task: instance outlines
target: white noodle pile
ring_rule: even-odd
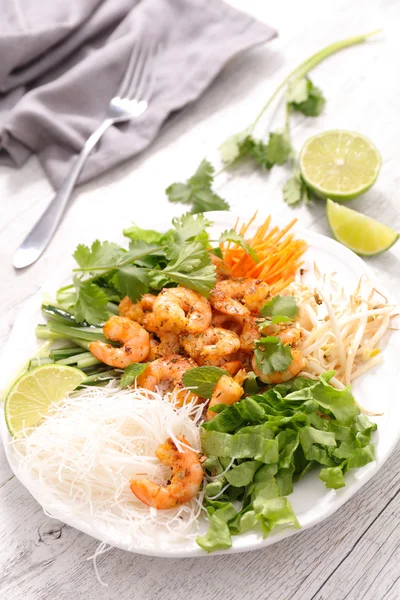
[[[183,435],[195,451],[201,451],[198,426],[201,419],[202,408],[191,402],[182,407],[177,407],[173,394],[161,395],[141,389],[120,389],[114,381],[106,387],[89,387],[66,399],[62,405],[56,406],[43,423],[12,442],[22,468],[39,482],[46,498],[44,505],[46,511],[60,513],[60,504],[66,513],[75,515],[114,538],[132,540],[137,536],[145,543],[156,536],[161,542],[165,535],[170,543],[191,539],[196,535],[198,517],[201,511],[203,495],[173,510],[156,510],[145,505],[134,496],[129,487],[132,478],[148,478],[163,485],[170,476],[170,469],[161,464],[154,454],[159,446],[170,436],[180,446],[177,436]]]
[[[301,348],[302,353],[308,362],[306,369],[299,374],[317,379],[319,374],[332,369],[336,370],[336,375],[330,382],[341,389],[382,361],[380,345],[385,334],[390,327],[391,320],[395,315],[395,306],[389,303],[386,297],[373,287],[366,277],[362,277],[352,295],[347,293],[337,284],[332,276],[321,275],[315,266],[315,274],[319,284],[313,289],[297,283],[290,287],[298,302],[300,316],[299,320],[304,338]]]

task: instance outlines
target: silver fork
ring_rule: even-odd
[[[30,265],[36,261],[48,245],[54,234],[65,210],[71,194],[87,158],[102,136],[111,125],[118,123],[122,123],[141,116],[147,109],[151,97],[153,78],[153,64],[158,48],[154,43],[144,41],[135,45],[129,59],[126,71],[116,96],[110,100],[105,119],[87,140],[81,151],[53,199],[24,240],[14,255],[13,264],[15,268],[19,269]]]

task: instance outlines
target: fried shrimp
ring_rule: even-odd
[[[278,371],[268,375],[262,373],[258,367],[255,354],[252,359],[252,366],[255,373],[263,383],[275,385],[290,380],[306,367],[307,361],[302,355],[301,351],[297,350],[292,350],[292,355],[293,359],[288,369],[284,372]]]
[[[169,437],[164,444],[160,445],[156,452],[157,458],[164,464],[172,469],[172,475],[168,483],[164,486],[159,485],[154,482],[147,479],[133,480],[130,483],[130,489],[137,498],[147,505],[161,510],[172,509],[191,500],[196,497],[199,492],[203,477],[203,471],[200,460],[197,453],[191,449],[185,448],[180,452],[173,440]],[[189,445],[186,439],[182,436],[178,436],[178,440],[184,444]]]
[[[196,334],[182,334],[180,337],[181,343],[186,352],[197,362],[202,365],[207,364],[214,365],[218,365],[231,360],[230,356],[240,349],[240,341],[238,335],[231,331],[217,327],[210,327],[203,332]]]
[[[159,334],[159,341],[153,337],[152,338],[150,344],[151,347],[149,356],[149,360],[154,360],[158,358],[167,356],[173,354],[179,354],[182,349],[178,335],[173,333],[165,333],[163,334]]]
[[[198,333],[203,331],[210,326],[212,313],[210,304],[207,299],[196,292],[184,287],[180,286],[176,288],[164,288],[157,297],[153,307],[154,323],[158,331],[174,333],[179,333],[185,330],[190,333]]]
[[[222,375],[217,384],[212,395],[208,408],[206,416],[206,420],[210,420],[218,414],[209,409],[213,406],[220,404],[225,404],[230,405],[238,401],[243,396],[244,392],[242,384],[247,375],[245,370],[241,369],[233,378],[226,375]]]
[[[248,316],[243,319],[243,325],[242,330],[239,337],[240,339],[240,349],[247,354],[250,354],[254,352],[255,345],[255,341],[261,336],[256,326],[256,321],[255,317]]]
[[[210,302],[213,307],[220,312],[229,315],[235,315],[246,316],[250,314],[259,314],[259,313],[269,294],[269,287],[263,280],[249,279],[230,279],[218,282],[215,287],[211,290],[210,297]]]
[[[280,327],[277,325],[268,325],[262,329],[262,334],[268,336],[276,336],[280,338],[283,343],[291,346],[292,347],[296,347],[299,343],[301,341],[302,335],[301,329],[300,329],[294,325]]]
[[[133,304],[127,295],[121,301],[119,305],[119,316],[126,317],[143,325],[145,317],[148,312],[152,311],[156,296],[152,294],[144,294],[139,302]]]
[[[89,346],[90,352],[99,360],[110,366],[123,369],[134,362],[143,362],[147,357],[150,350],[150,339],[149,334],[140,324],[125,317],[113,316],[103,325],[103,330],[105,337],[112,341],[119,341],[123,345],[120,347],[115,347],[104,342],[98,341],[91,342]]]
[[[288,327],[283,329],[277,334],[284,344],[287,344],[293,347],[297,346],[302,337],[301,330],[295,327]]]
[[[234,315],[224,314],[214,310],[213,312],[211,324],[212,326],[219,327],[232,331],[238,335],[240,335],[242,331],[244,322],[244,317],[238,315]]]
[[[188,370],[197,366],[196,362],[189,358],[185,358],[176,354],[172,354],[154,360],[147,365],[144,371],[137,379],[137,386],[153,391],[158,387],[164,392],[177,390],[177,399],[182,403],[194,399],[198,400],[198,397],[185,389],[182,380],[184,373]]]

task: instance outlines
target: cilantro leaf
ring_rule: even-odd
[[[144,371],[146,367],[149,363],[133,363],[126,367],[120,381],[120,387],[123,388],[127,387],[133,383]]]
[[[133,265],[128,265],[119,269],[112,278],[112,282],[116,289],[121,293],[122,297],[128,296],[133,303],[138,302],[143,295],[149,290],[149,277],[147,271],[140,267]]]
[[[282,190],[284,199],[287,204],[292,205],[299,203],[302,199],[303,195],[303,183],[301,177],[297,175],[292,176],[294,177],[289,178],[283,186]]]
[[[288,95],[288,101],[293,108],[307,116],[317,116],[321,114],[325,105],[326,101],[320,88],[316,87],[308,77],[304,77],[295,81],[289,86]]]
[[[224,143],[220,145],[219,149],[221,158],[224,163],[230,163],[236,160],[241,154],[241,147],[243,142],[248,136],[248,131],[246,128],[245,130],[234,135],[227,139]]]
[[[86,270],[90,270],[90,268],[96,268],[100,265],[106,268],[113,265],[125,252],[119,245],[105,241],[101,243],[99,240],[95,240],[92,244],[91,248],[83,244],[78,245],[73,255],[76,261],[81,268]]]
[[[243,236],[235,231],[234,229],[230,229],[223,232],[218,240],[219,244],[227,241],[235,243],[241,247],[248,253],[256,264],[259,260],[257,254],[253,248],[246,242]]]
[[[190,178],[188,181],[189,184],[194,187],[210,187],[213,181],[214,172],[214,168],[210,162],[205,159],[203,159],[196,171]]]
[[[211,187],[213,182],[214,173],[214,169],[210,162],[204,159],[200,164],[195,173],[184,183],[174,183],[166,189],[166,193],[170,202],[177,202],[185,204],[192,205],[191,213],[197,213],[216,210],[229,210],[229,206],[226,201],[213,192]]]
[[[223,211],[230,210],[229,204],[222,198],[210,190],[206,189],[202,189],[197,191],[193,199],[192,213],[194,214],[212,211]]]
[[[261,309],[261,315],[270,319],[279,318],[283,317],[289,320],[294,320],[297,315],[297,307],[296,300],[294,296],[285,296],[277,295],[265,304]]]
[[[165,254],[163,248],[159,244],[147,243],[142,240],[139,240],[130,242],[129,250],[122,255],[119,261],[117,261],[113,267],[118,268],[124,266],[129,263],[134,263],[132,262],[138,261],[152,255],[159,255],[164,256]]]
[[[243,158],[248,157],[254,159],[261,167],[266,169],[270,169],[272,165],[268,159],[267,152],[268,154],[268,145],[264,143],[260,140],[257,140],[251,136],[247,136],[243,141],[240,146],[240,157]]]
[[[277,371],[286,371],[292,362],[293,359],[290,346],[285,346],[279,338],[274,336],[267,336],[256,341],[256,348],[254,353],[256,358],[257,366],[261,373],[264,374],[269,375]]]
[[[286,163],[292,151],[290,140],[286,132],[270,132],[268,144],[249,136],[243,139],[238,146],[239,150],[236,156],[238,158],[251,158],[257,162],[262,168],[269,169],[275,164],[281,165]]]
[[[269,140],[267,146],[267,158],[268,162],[272,165],[276,164],[278,165],[282,165],[286,163],[292,151],[290,140],[286,132],[271,132],[269,135]]]
[[[209,399],[212,395],[215,387],[222,375],[228,375],[228,372],[218,367],[212,366],[202,366],[200,367],[196,367],[185,372],[182,378],[184,386],[191,389],[195,393],[199,395],[200,397]]]
[[[164,269],[163,274],[168,276],[173,281],[183,285],[207,297],[211,289],[215,286],[216,280],[215,268],[211,261],[209,254],[201,242],[191,242],[181,245],[171,242],[168,247],[167,255],[170,261]]]
[[[303,77],[292,80],[289,84],[287,89],[286,98],[288,103],[291,104],[295,103],[298,104],[303,102],[308,99],[308,81],[306,77]]]
[[[283,186],[282,190],[284,199],[287,204],[292,205],[296,204],[304,200],[307,204],[309,200],[309,195],[310,191],[304,181],[299,172],[295,172],[294,177],[289,178]]]
[[[73,309],[73,313],[76,319],[79,323],[86,322],[90,324],[98,324],[108,319],[109,315],[105,307],[108,302],[108,297],[100,287],[94,283],[90,282],[82,282],[78,277],[74,277],[74,281],[76,296],[76,301]]]
[[[121,294],[112,286],[111,282],[106,286],[100,285],[101,290],[105,293],[107,297],[109,302],[118,302],[118,304],[121,300]]]
[[[133,241],[138,241],[140,240],[150,244],[157,244],[161,243],[166,234],[158,232],[154,230],[148,229],[143,229],[138,226],[133,222],[132,222],[131,226],[127,228],[123,229],[123,235],[127,237]]]
[[[206,297],[208,297],[211,290],[215,285],[216,279],[214,265],[208,265],[190,273],[185,273],[168,269],[168,275],[171,280],[188,288],[193,290]]]
[[[182,242],[193,239],[204,234],[205,229],[213,224],[201,214],[195,216],[189,212],[179,217],[173,218],[172,222],[176,235],[177,241]]]
[[[192,190],[190,184],[178,183],[173,183],[166,189],[166,193],[168,197],[168,199],[171,203],[175,203],[190,204],[191,202],[191,198]]]

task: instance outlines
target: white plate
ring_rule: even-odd
[[[327,490],[314,471],[295,485],[295,491],[289,498],[303,530],[318,523],[333,513],[349,499],[377,472],[391,453],[400,437],[400,403],[393,393],[397,386],[400,369],[400,331],[393,331],[388,338],[384,353],[384,362],[356,381],[353,387],[354,394],[366,408],[385,413],[374,419],[379,428],[373,439],[377,444],[375,462],[346,475],[346,487],[337,491]],[[1,359],[0,388],[4,390],[18,374],[23,365],[36,351],[37,343],[34,331],[36,324],[43,321],[40,310],[44,293],[51,294],[70,277],[70,270],[61,277],[54,279],[26,303],[17,319]],[[120,548],[143,554],[166,557],[199,557],[207,555],[193,541],[178,543],[172,539],[156,537],[132,540],[118,532],[106,529],[93,519],[83,519],[71,514],[61,506],[51,509],[52,516],[100,540]],[[361,259],[343,246],[332,240],[318,234],[297,230],[298,234],[310,244],[305,257],[306,266],[312,266],[315,260],[322,272],[336,273],[336,279],[349,290],[354,289],[361,275],[366,274],[385,295],[390,296]],[[2,412],[0,423],[0,430],[9,463],[16,476],[45,509],[46,507],[46,492],[27,474],[21,471],[9,445],[10,439]],[[259,533],[250,532],[234,537],[232,549],[219,553],[229,553],[257,549],[274,543],[299,531],[292,528],[274,532],[264,541]],[[215,223],[211,229],[213,236],[234,225],[236,218],[225,211],[207,215]],[[158,229],[166,229],[169,224],[164,223],[158,224]],[[250,234],[255,229],[257,224],[253,224]],[[204,522],[201,527],[205,531],[207,526]]]

